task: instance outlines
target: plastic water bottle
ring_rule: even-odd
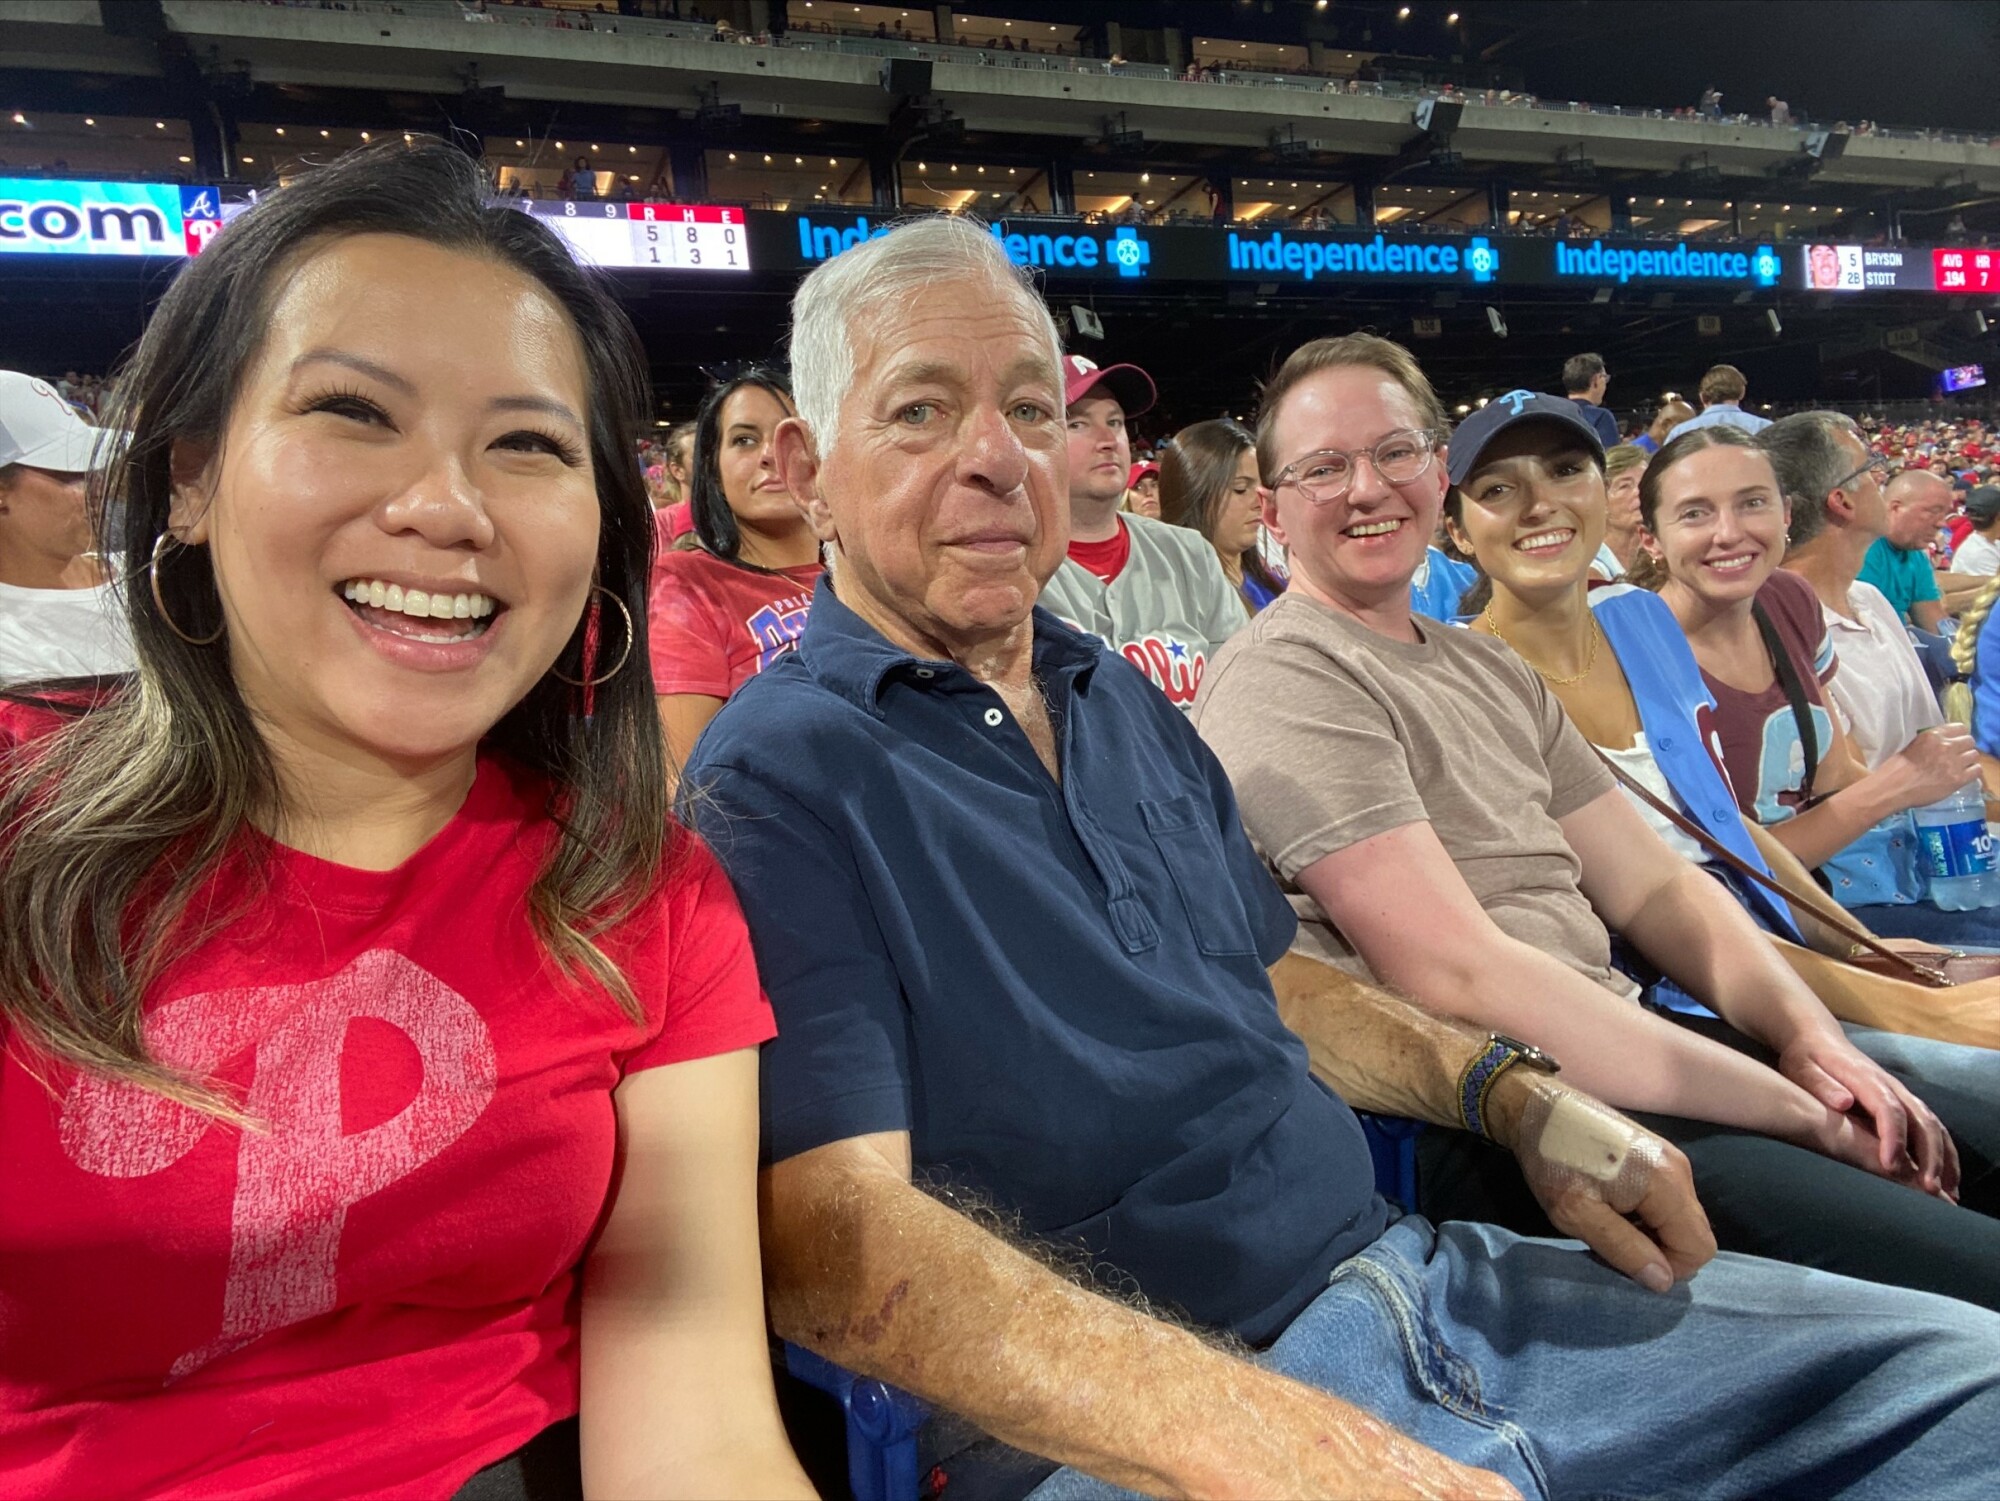
[[[1921,865],[1928,879],[1930,899],[1943,910],[1963,911],[2000,905],[2000,870],[1996,870],[1996,847],[1984,818],[1984,799],[1980,784],[1974,781],[1947,798],[1914,811]]]

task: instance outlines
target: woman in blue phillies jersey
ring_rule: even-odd
[[[1505,642],[1534,669],[1583,735],[1619,770],[1689,818],[1737,858],[1768,872],[1767,849],[1799,886],[1812,887],[1782,849],[1738,813],[1715,742],[1708,691],[1673,614],[1659,598],[1632,587],[1588,588],[1589,567],[1605,530],[1607,505],[1603,451],[1588,428],[1558,415],[1534,415],[1461,435],[1452,444],[1455,481],[1445,496],[1446,527],[1456,546],[1477,560],[1492,582],[1492,599],[1469,628]],[[1958,1234],[1912,1200],[1907,1224],[1896,1196],[1875,1195],[1872,1209],[1862,1208],[1852,1171],[1767,1138],[1657,1117],[1642,1117],[1686,1150],[1721,1244],[1821,1265],[1830,1224],[1847,1215],[1847,1254],[1858,1253],[1852,1234],[1879,1246],[1907,1236],[1896,1255],[1852,1273],[1894,1281],[1927,1236]],[[1960,1203],[1980,1214],[1956,1218],[1986,1234],[2000,1207],[2000,1051],[1853,1025],[1856,1015],[1916,1027],[1921,1004],[1984,1015],[1989,1041],[1999,1041],[2000,986],[1953,999],[1886,980],[1849,988],[1823,985],[1820,998],[1841,1016],[1850,1041],[1936,1111],[1959,1147],[1963,1169]],[[1424,1213],[1517,1221],[1523,1214],[1498,1169],[1475,1145],[1433,1132],[1422,1150]],[[1770,1054],[1682,991],[1655,983],[1641,997],[1659,1016],[1767,1061]],[[1729,888],[1773,938],[1798,948],[1802,927],[1832,948],[1813,920],[1746,882]],[[1633,798],[1643,817],[1685,858],[1705,864],[1702,847]],[[1955,1295],[1986,1303],[2000,1288],[1983,1271],[1968,1270]],[[1809,982],[1841,970],[1808,957],[1796,966]]]
[[[1590,588],[1591,563],[1606,525],[1608,502],[1601,474],[1596,484],[1578,470],[1579,495],[1566,496],[1560,507],[1576,520],[1576,541],[1548,556],[1524,554],[1513,546],[1522,510],[1534,517],[1538,502],[1517,498],[1506,508],[1467,501],[1480,476],[1477,470],[1446,496],[1447,527],[1490,583],[1490,600],[1474,625],[1491,629],[1533,665],[1562,662],[1593,626],[1612,670],[1572,680],[1562,671],[1543,678],[1581,732],[1620,770],[1703,829],[1717,844],[1852,927],[1857,922],[1821,892],[1803,866],[1767,831],[1741,815],[1714,741],[1713,700],[1677,620],[1656,594],[1627,585]],[[1723,882],[1785,951],[1822,1000],[1846,1021],[1951,1042],[2000,1045],[2000,985],[1955,986],[1949,999],[1906,983],[1822,962],[1813,955],[1844,959],[1854,945],[1847,937],[1723,867],[1635,797],[1633,803],[1669,844]],[[1547,464],[1556,465],[1573,437],[1551,423],[1542,444]],[[1653,997],[1704,1016],[1712,1014],[1663,981]],[[1890,946],[1919,953],[1928,946],[1890,938]]]

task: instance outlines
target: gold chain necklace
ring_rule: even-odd
[[[1505,637],[1491,615],[1490,604],[1480,617],[1480,623],[1492,635],[1510,648],[1551,686],[1572,686],[1586,679],[1594,668],[1600,632],[1593,614],[1590,618],[1590,632],[1585,661],[1581,671],[1574,675],[1566,677],[1556,676],[1527,657]]]

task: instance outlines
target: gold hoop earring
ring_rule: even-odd
[[[634,638],[633,622],[630,610],[617,595],[604,586],[594,586],[593,593],[602,593],[619,609],[626,628],[626,642],[617,662],[608,671],[588,680],[577,679],[562,673],[552,665],[549,672],[561,682],[581,688],[593,688],[601,685],[617,675],[627,663]]]
[[[156,538],[149,565],[149,575],[152,598],[162,620],[175,635],[192,646],[203,647],[213,644],[221,638],[226,628],[226,623],[218,625],[214,632],[205,637],[196,637],[183,630],[172,618],[164,602],[159,576],[162,549],[171,540],[178,547],[185,547],[168,532],[164,530]]]

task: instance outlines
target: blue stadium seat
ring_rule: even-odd
[[[858,1376],[789,1341],[784,1345],[787,1368],[794,1377],[838,1400],[845,1418],[848,1478],[854,1501],[917,1501],[919,1487],[916,1434],[928,1414],[922,1402],[878,1380]]]
[[[1416,1138],[1425,1128],[1424,1123],[1410,1118],[1381,1116],[1357,1111],[1366,1138],[1373,1165],[1377,1191],[1409,1213],[1417,1212],[1417,1175]]]
[[[837,1400],[845,1416],[848,1476],[854,1501],[919,1501],[917,1434],[929,1412],[919,1400],[881,1381],[858,1376],[789,1341],[784,1346],[787,1368],[794,1377]],[[1406,1118],[1379,1116],[1358,1112],[1373,1162],[1377,1191],[1412,1213],[1416,1205],[1416,1138],[1425,1125]]]

